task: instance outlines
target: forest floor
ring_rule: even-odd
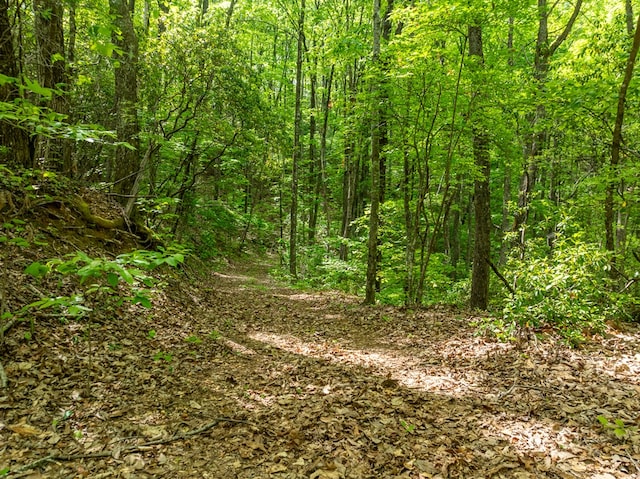
[[[152,309],[128,305],[95,318],[88,335],[87,322],[39,317],[28,336],[29,324],[19,324],[6,335],[0,354],[10,384],[0,392],[0,469],[9,477],[48,478],[374,478],[579,478],[602,479],[640,478],[640,335],[636,329],[610,330],[607,336],[574,351],[552,340],[503,343],[476,334],[471,314],[449,309],[412,309],[363,306],[358,298],[335,292],[307,292],[287,288],[268,277],[268,264],[257,261],[227,266],[218,272],[168,276],[166,287],[155,292]],[[11,294],[22,290],[26,277],[17,268],[5,274]]]

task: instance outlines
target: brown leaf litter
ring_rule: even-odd
[[[269,280],[262,268],[231,268],[202,278],[173,277],[154,297],[152,310],[134,306],[101,312],[91,323],[39,318],[31,341],[22,336],[28,325],[17,327],[6,337],[2,354],[10,386],[0,393],[0,468],[12,469],[9,477],[236,478],[563,478],[619,479],[640,477],[640,355],[638,331],[611,331],[608,338],[575,351],[553,342],[506,344],[476,335],[468,313],[445,309],[413,310],[362,306],[357,298],[334,292],[301,292],[284,288]],[[608,419],[610,427],[601,425],[598,415]],[[615,420],[623,427],[616,437]]]

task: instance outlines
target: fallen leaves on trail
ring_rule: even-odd
[[[299,293],[276,286],[263,277],[234,272],[212,275],[208,283],[197,286],[173,280],[165,292],[156,294],[153,311],[129,307],[117,319],[97,321],[93,324],[37,322],[35,340],[27,341],[16,334],[7,338],[5,347],[13,355],[4,361],[11,386],[0,400],[0,468],[16,469],[48,456],[85,458],[39,464],[30,477],[302,478],[323,479],[396,477],[401,478],[635,478],[640,474],[640,359],[637,334],[613,334],[603,342],[575,352],[553,343],[503,344],[475,336],[467,314],[445,309],[415,310],[360,306],[356,298],[337,293]],[[199,432],[199,427],[219,417],[235,419]]]

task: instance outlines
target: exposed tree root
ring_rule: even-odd
[[[125,227],[125,222],[124,217],[120,217],[113,219],[107,219],[92,213],[89,206],[81,197],[76,195],[71,202],[74,208],[82,215],[85,220],[106,229],[119,229]]]
[[[201,434],[214,427],[221,422],[225,422],[245,424],[252,424],[246,421],[228,418],[220,417],[196,429],[191,430],[181,434],[177,434],[169,438],[152,440],[144,443],[125,447],[121,449],[101,452],[97,453],[79,454],[66,455],[64,454],[53,454],[39,459],[33,462],[12,471],[8,474],[19,474],[33,469],[48,462],[63,461],[73,461],[83,459],[87,459],[111,457],[116,454],[140,452],[151,446],[166,444]]]

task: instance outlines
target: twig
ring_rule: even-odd
[[[505,286],[512,296],[515,296],[516,293],[514,288],[510,285],[506,279],[500,272],[491,260],[487,259],[487,261],[491,268]]]
[[[503,392],[499,394],[497,399],[499,399],[499,400],[510,394],[516,388],[518,379],[519,379],[519,376],[516,376],[513,381],[513,383],[511,387],[506,391]]]
[[[640,472],[640,466],[636,460],[630,455],[632,454],[629,454],[625,456],[627,458],[632,462],[636,469],[636,472]]]
[[[177,434],[169,438],[152,440],[141,444],[132,445],[119,450],[120,453],[129,453],[142,451],[146,448],[152,446],[166,444],[204,433],[221,422],[225,422],[245,424],[251,424],[250,422],[242,420],[220,417],[206,424],[201,427],[181,434]],[[81,454],[73,454],[69,455],[63,454],[54,454],[44,457],[10,472],[10,474],[15,474],[27,471],[47,462],[64,461],[72,461],[82,459],[90,459],[97,458],[112,457],[115,451],[104,451],[104,452]]]
[[[8,379],[5,371],[2,365],[2,363],[0,363],[0,389],[4,389],[7,387]]]

